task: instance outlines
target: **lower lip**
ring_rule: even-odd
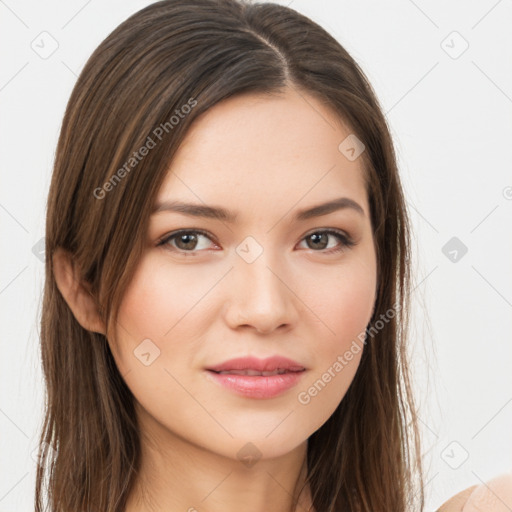
[[[275,397],[283,393],[297,384],[301,378],[305,371],[288,373],[270,376],[251,376],[227,374],[221,374],[208,370],[207,372],[216,382],[233,391],[248,398],[266,399]]]

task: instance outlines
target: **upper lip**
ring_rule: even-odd
[[[299,363],[291,359],[280,356],[274,356],[264,359],[260,359],[253,357],[247,357],[231,359],[220,364],[206,368],[209,370],[217,372],[235,370],[272,371],[282,369],[290,371],[300,371],[305,370],[305,367]]]

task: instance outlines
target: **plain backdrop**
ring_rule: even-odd
[[[512,94],[512,4],[506,1],[375,1],[297,0],[282,2],[315,20],[334,36],[359,63],[377,93],[394,138],[413,227],[415,260],[411,344],[426,466],[427,510],[433,510],[457,491],[512,469]],[[1,0],[0,5],[0,129],[1,159],[0,216],[1,234],[0,297],[1,354],[0,361],[0,512],[32,510],[36,463],[33,459],[42,418],[44,399],[39,350],[39,314],[44,273],[42,241],[44,234],[46,199],[58,135],[65,107],[78,75],[90,54],[117,25],[151,1],[131,0],[125,2],[70,0],[66,2]]]

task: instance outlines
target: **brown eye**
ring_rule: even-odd
[[[334,230],[318,230],[304,237],[307,243],[308,247],[317,252],[324,251],[328,253],[333,253],[341,251],[356,244],[348,236],[341,232]],[[338,245],[332,246],[329,250],[325,251],[325,250],[329,245],[329,239],[331,236],[339,241]]]
[[[173,233],[161,240],[157,245],[159,246],[163,246],[168,249],[175,252],[180,252],[187,256],[195,256],[200,249],[205,249],[205,247],[201,247],[201,239],[206,239],[211,240],[210,236],[205,232],[197,230],[183,230]]]

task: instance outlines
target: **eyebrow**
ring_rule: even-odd
[[[231,223],[235,223],[238,215],[222,207],[190,203],[186,203],[179,201],[164,201],[156,204],[153,210],[152,214],[167,211],[176,212],[195,217],[209,218],[224,221]],[[296,221],[304,221],[313,218],[329,214],[338,210],[349,209],[363,216],[365,215],[363,208],[355,201],[346,197],[342,197],[305,209],[298,211],[293,219]]]

